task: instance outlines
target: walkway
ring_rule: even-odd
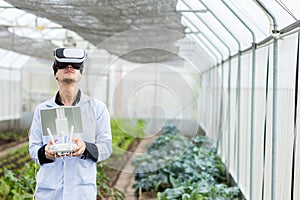
[[[133,167],[131,164],[131,162],[136,156],[141,155],[141,154],[146,152],[146,146],[149,144],[151,144],[155,137],[148,137],[150,138],[145,138],[141,140],[139,144],[135,150],[134,154],[130,157],[122,171],[117,182],[115,186],[119,189],[124,193],[126,197],[124,198],[127,200],[137,200],[137,199],[134,194],[134,190],[132,187],[135,182],[134,179]],[[138,200],[142,200],[141,198]]]

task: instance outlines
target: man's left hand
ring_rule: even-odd
[[[73,138],[73,142],[78,146],[76,148],[75,146],[73,153],[72,151],[72,156],[81,156],[84,152],[86,148],[86,146],[85,142],[82,141],[78,138]]]

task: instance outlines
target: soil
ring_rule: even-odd
[[[156,199],[157,195],[156,191],[151,191],[149,192],[144,192],[139,194],[139,199],[137,200],[153,200],[157,199],[157,197]]]
[[[112,181],[111,186],[115,186],[118,180],[123,168],[124,168],[130,158],[129,159],[130,155],[125,153],[122,157],[122,160],[120,161],[113,158],[113,154],[111,157],[109,163],[106,163],[106,174]],[[135,140],[129,147],[127,151],[132,152],[136,151],[135,150],[138,146],[140,142],[140,140]],[[112,166],[116,166],[117,164],[118,168],[114,167],[110,167]]]
[[[126,163],[120,172],[118,179],[116,182],[115,186],[125,194],[125,199],[128,200],[150,200],[155,199],[156,195],[152,193],[151,196],[149,192],[145,193],[140,193],[140,197],[139,198],[135,196],[135,192],[133,188],[134,182],[135,184],[134,177],[133,166],[131,165],[131,161],[137,156],[138,156],[142,153],[146,153],[146,147],[149,143],[150,145],[155,138],[156,137],[149,137],[141,140],[136,147],[134,151],[128,158]]]

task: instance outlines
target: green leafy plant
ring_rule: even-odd
[[[133,121],[126,119],[111,119],[111,124],[113,143],[113,155],[114,159],[118,159],[118,160],[122,159],[122,156],[128,149],[133,142],[138,139],[144,135],[144,130],[145,124],[144,120],[139,119],[135,121]]]
[[[4,175],[4,168],[11,170],[16,170],[20,171],[24,170],[25,164],[26,163],[31,161],[31,159],[28,153],[28,145],[24,145],[24,146],[18,148],[12,151],[8,152],[8,154],[0,158],[0,177]]]
[[[238,199],[240,191],[238,187],[230,187],[226,185],[225,165],[222,162],[220,157],[216,154],[215,149],[211,147],[211,143],[207,137],[200,135],[198,135],[192,140],[179,134],[177,128],[172,126],[162,128],[162,133],[151,145],[147,147],[147,154],[137,158],[132,162],[136,173],[135,178],[136,182],[134,186],[137,195],[139,190],[146,191],[157,191],[157,199],[161,200],[174,199],[184,199],[188,200],[199,199]]]
[[[29,163],[25,163],[24,168],[21,175],[20,171],[18,171],[14,172],[5,168],[3,170],[4,175],[0,181],[0,195],[1,199],[6,200],[10,199],[14,200],[21,199],[32,199],[35,187],[35,177],[34,175],[35,167],[33,162]]]
[[[110,186],[111,184],[111,180],[110,178],[106,176],[104,164],[100,163],[97,166],[97,188],[98,186],[97,195],[97,199],[105,200],[103,199],[117,200],[121,200],[125,199],[125,195],[118,189]]]
[[[0,150],[4,149],[11,146],[13,144],[23,142],[28,139],[28,129],[20,129],[18,130],[9,130],[1,131],[0,134]]]

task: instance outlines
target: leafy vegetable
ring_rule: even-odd
[[[211,147],[211,142],[206,136],[198,135],[192,140],[181,135],[175,126],[167,126],[162,129],[162,133],[159,137],[155,139],[153,143],[147,147],[147,154],[139,157],[132,161],[132,165],[134,166],[136,182],[134,186],[137,196],[139,190],[146,191],[157,191],[157,200],[180,199],[190,200],[213,199],[239,199],[240,191],[238,187],[230,187],[225,184],[226,181],[225,166],[222,162],[221,158],[217,155],[215,149]]]

